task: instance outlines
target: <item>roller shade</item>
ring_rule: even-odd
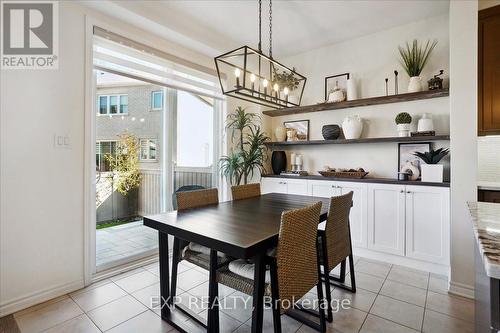
[[[223,99],[218,79],[214,70],[210,69],[131,40],[98,27],[94,27],[94,41],[93,46],[94,68],[105,71],[167,87],[185,91],[202,96],[219,99]]]

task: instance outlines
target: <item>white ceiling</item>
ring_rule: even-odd
[[[348,1],[343,0],[327,1],[312,0],[294,1],[282,1],[274,0],[273,5],[273,55],[280,57],[289,56],[334,43],[361,36],[430,17],[447,13],[449,5],[449,0],[380,0]],[[140,1],[114,0],[98,6],[109,14],[117,13],[119,17],[135,23],[140,16],[140,24],[155,26],[155,31],[161,35],[167,36],[184,46],[213,56],[245,44],[256,47],[258,42],[258,0],[248,0],[219,1],[209,0],[165,1]],[[268,0],[263,0],[263,48],[267,54],[268,44]]]

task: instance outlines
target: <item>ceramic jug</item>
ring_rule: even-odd
[[[355,116],[349,116],[345,118],[342,124],[342,128],[346,139],[357,139],[361,137],[361,135],[363,128],[363,124],[362,119],[357,115],[353,115]]]

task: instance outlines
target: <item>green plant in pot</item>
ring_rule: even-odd
[[[438,163],[449,153],[449,149],[445,148],[440,148],[436,150],[431,150],[428,152],[416,152],[412,155],[419,157],[425,163],[421,165],[421,180],[425,182],[443,182],[443,165]]]
[[[231,132],[231,140],[234,146],[230,153],[226,156],[221,157],[219,164],[221,175],[225,177],[231,185],[239,185],[242,183],[247,184],[249,179],[253,176],[255,171],[262,173],[264,172],[264,164],[267,157],[264,142],[270,139],[262,130],[260,126],[257,122],[260,118],[257,114],[246,112],[245,108],[239,107],[234,112],[228,115],[226,121],[226,130]]]
[[[288,97],[290,102],[295,103],[297,102],[297,97],[293,94],[289,94],[299,87],[300,81],[294,76],[295,68],[296,67],[292,68],[291,72],[285,70],[281,72],[274,67],[273,68],[273,78],[271,84],[272,88],[276,84],[278,85],[280,90],[286,88],[287,88],[288,92]]]
[[[397,115],[395,119],[395,123],[397,124],[398,137],[406,137],[410,136],[410,127],[412,120],[412,118],[410,114],[406,112],[402,112]]]
[[[408,87],[408,92],[417,92],[422,91],[422,87],[420,75],[423,69],[427,63],[433,50],[437,44],[437,40],[432,41],[428,40],[424,45],[419,43],[417,39],[414,39],[411,46],[407,41],[405,47],[398,46],[401,64],[408,75],[409,75],[410,79]]]

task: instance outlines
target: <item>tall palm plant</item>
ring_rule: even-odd
[[[266,149],[264,142],[270,138],[262,131],[259,125],[253,122],[259,120],[259,116],[253,113],[248,113],[243,107],[238,107],[235,112],[229,115],[226,120],[226,130],[231,131],[231,139],[233,143],[238,141],[231,153],[226,156],[222,156],[219,163],[221,174],[233,185],[240,185],[242,181],[246,185],[249,179],[253,176],[255,171],[264,172],[264,163],[266,159]]]

